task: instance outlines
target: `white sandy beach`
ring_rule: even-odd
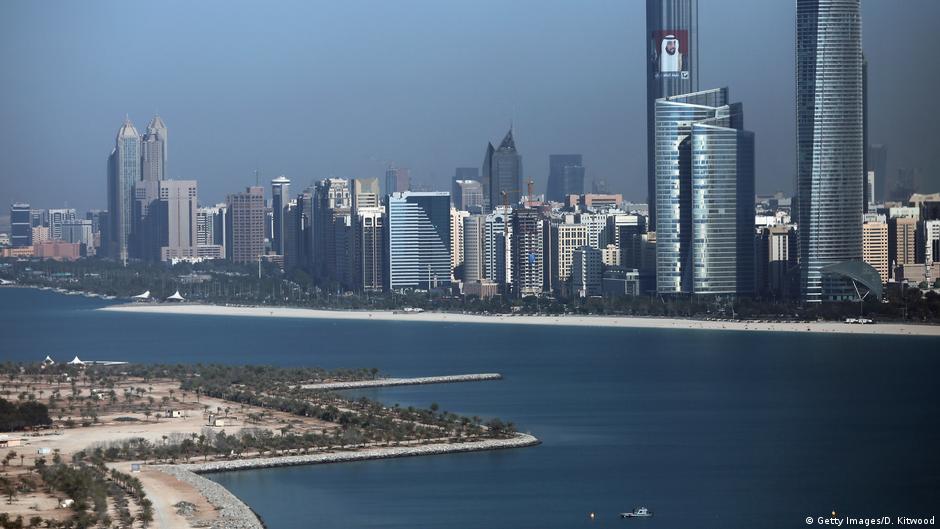
[[[805,323],[734,321],[713,321],[690,319],[616,316],[573,316],[483,315],[437,312],[410,313],[386,311],[342,311],[279,307],[256,307],[195,304],[165,304],[130,304],[110,306],[98,310],[131,313],[259,317],[352,320],[435,322],[442,323],[509,324],[630,328],[711,330],[777,332],[810,332],[828,334],[870,334],[931,336],[940,337],[940,325],[926,325],[879,323],[866,325],[837,322],[815,322]]]

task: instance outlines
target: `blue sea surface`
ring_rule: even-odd
[[[254,508],[271,528],[455,528],[488,527],[557,528],[648,527],[667,528],[806,527],[805,518],[836,512],[853,517],[940,515],[940,339],[927,337],[608,328],[156,315],[96,311],[108,302],[27,289],[1,288],[0,293],[0,360],[40,361],[44,356],[168,363],[259,363],[285,366],[376,367],[389,376],[411,376],[499,372],[506,377],[499,381],[363,390],[353,392],[393,404],[427,406],[434,402],[455,413],[503,418],[542,439],[543,445],[525,449],[210,474]],[[656,513],[650,520],[620,520],[617,513],[645,505]]]

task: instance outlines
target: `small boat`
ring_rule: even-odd
[[[645,507],[639,507],[630,512],[619,513],[621,518],[639,518],[652,517],[654,514]]]

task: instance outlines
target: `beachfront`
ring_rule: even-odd
[[[815,333],[830,334],[863,334],[929,336],[940,336],[940,325],[929,325],[881,323],[863,325],[838,322],[788,322],[709,320],[620,316],[488,315],[435,312],[341,311],[280,307],[254,307],[199,304],[126,304],[106,307],[97,310],[132,313],[291,318],[387,321],[413,321],[418,322],[570,326],[616,328],[681,329],[706,330]]]

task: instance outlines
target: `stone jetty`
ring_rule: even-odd
[[[406,378],[383,378],[372,380],[307,384],[299,386],[304,389],[327,390],[342,390],[381,387],[434,384],[499,380],[503,378],[500,373],[483,373],[481,374],[472,374]]]

